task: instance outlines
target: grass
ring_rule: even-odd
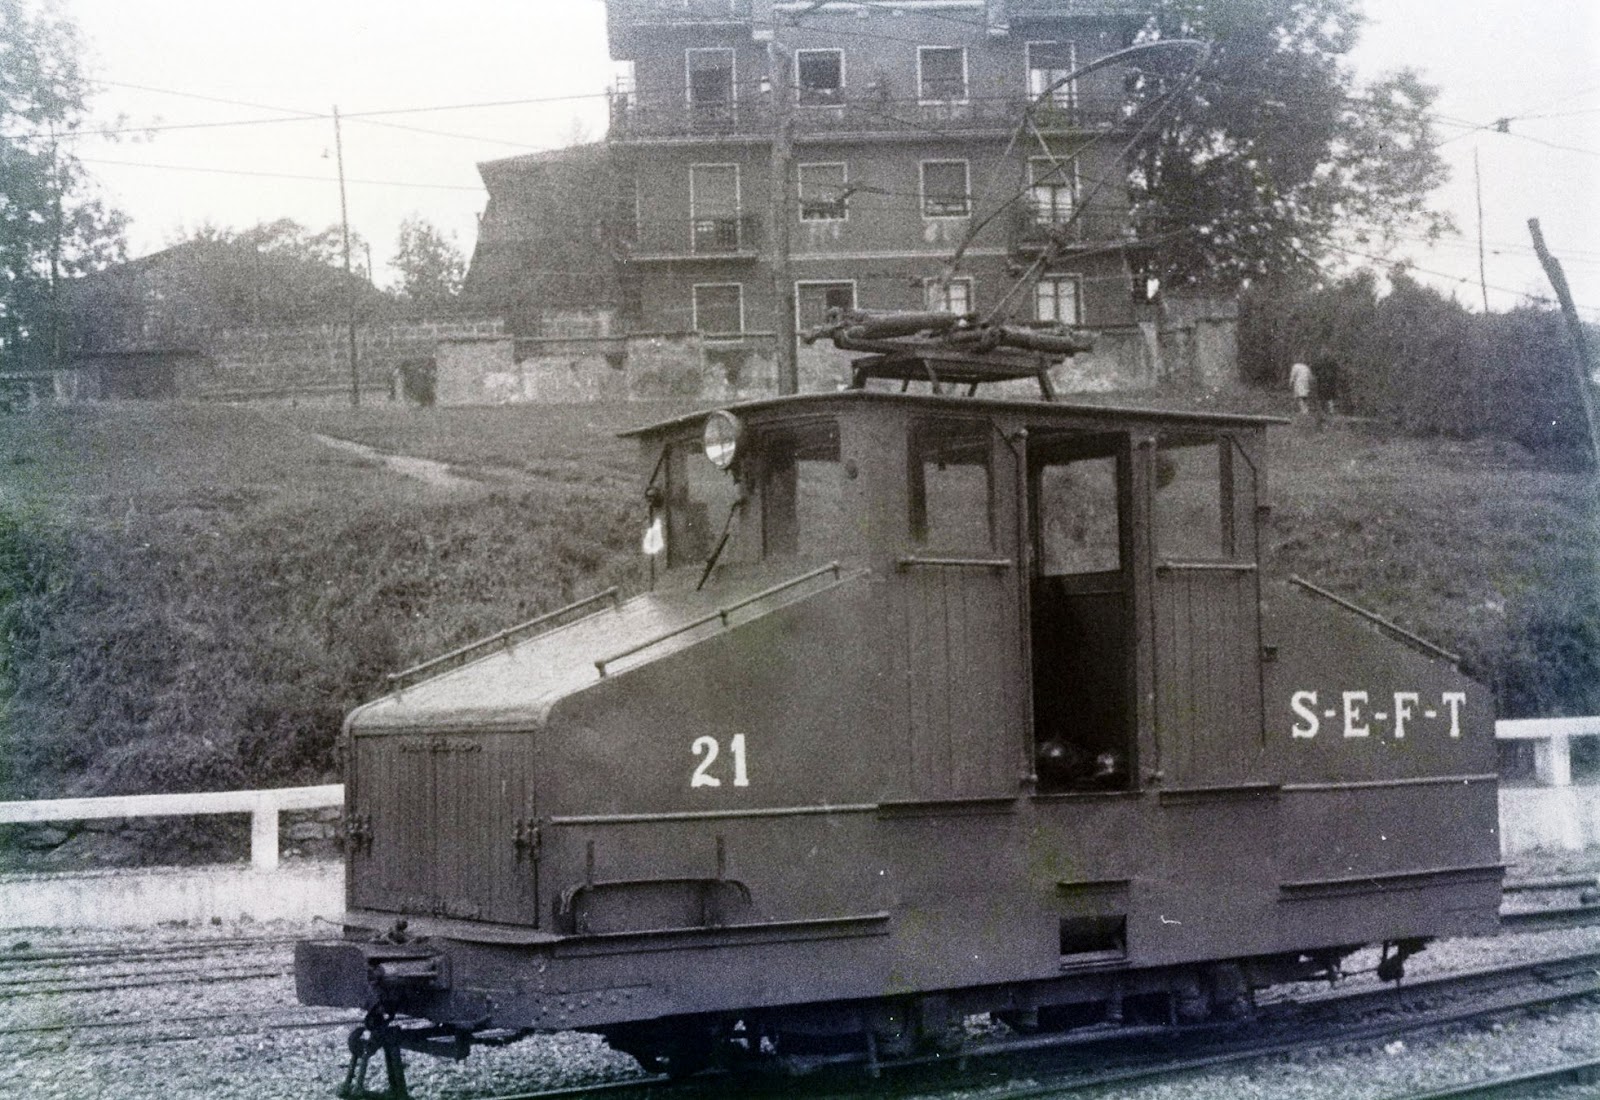
[[[523,406],[483,409],[251,409],[128,404],[64,409],[0,420],[0,798],[283,785],[336,780],[335,737],[345,711],[379,691],[383,675],[608,585],[637,582],[638,480],[633,442],[615,439],[615,430],[686,411],[684,406]],[[1272,429],[1269,547],[1275,572],[1303,574],[1464,655],[1469,671],[1495,687],[1503,716],[1600,711],[1600,615],[1592,480],[1544,468],[1515,447],[1389,438],[1349,425],[1320,433]],[[317,442],[314,432],[442,461],[480,481],[467,491],[430,486]]]

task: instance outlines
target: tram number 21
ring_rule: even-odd
[[[692,774],[691,787],[720,787],[723,780],[712,774],[713,765],[719,758],[721,745],[712,736],[701,736],[692,743],[691,750],[694,757],[702,758]],[[746,760],[745,737],[742,733],[731,737],[729,748],[733,761],[732,786],[745,787],[749,785]]]

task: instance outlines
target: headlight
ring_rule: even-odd
[[[743,433],[743,426],[737,417],[725,411],[719,410],[708,415],[704,424],[703,443],[705,454],[709,461],[719,469],[726,470],[733,465]]]

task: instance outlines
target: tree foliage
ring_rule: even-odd
[[[452,238],[447,237],[437,228],[419,216],[411,216],[402,221],[399,231],[396,250],[392,263],[401,276],[398,289],[402,297],[415,304],[433,307],[449,304],[458,297],[465,279],[466,260]]]
[[[1505,313],[1482,315],[1397,271],[1390,274],[1387,294],[1371,271],[1363,271],[1315,289],[1297,291],[1280,280],[1256,285],[1244,295],[1240,332],[1241,369],[1245,377],[1259,384],[1281,386],[1289,362],[1326,351],[1341,363],[1342,402],[1348,412],[1385,421],[1409,433],[1467,439],[1487,437],[1513,441],[1558,464],[1582,465],[1587,445],[1586,423],[1570,364],[1573,352],[1563,319],[1555,310],[1526,305]]]
[[[80,281],[72,296],[72,342],[85,349],[143,346],[181,347],[197,343],[212,329],[253,324],[305,324],[345,319],[352,294],[360,317],[372,313],[381,297],[364,277],[344,272],[341,231],[337,225],[315,232],[286,217],[239,230],[204,224],[163,250]],[[352,250],[361,250],[364,242],[352,235]]]
[[[1258,278],[1312,273],[1334,260],[1382,252],[1402,231],[1436,235],[1449,227],[1448,217],[1430,208],[1427,197],[1448,175],[1437,153],[1429,115],[1437,92],[1409,70],[1391,74],[1363,90],[1342,60],[1357,42],[1361,19],[1356,0],[1157,0],[1144,40],[1196,39],[1211,43],[1210,55],[1187,81],[1188,60],[1145,71],[1134,83],[1141,107],[1164,112],[1135,148],[1132,167],[1134,209],[1139,235],[1152,243],[1148,272],[1169,285],[1237,286]]]
[[[0,352],[46,354],[55,350],[55,288],[68,277],[98,268],[123,256],[125,218],[98,198],[74,149],[86,121],[89,85],[81,63],[83,45],[76,28],[53,0],[0,0]]]

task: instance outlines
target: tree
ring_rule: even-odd
[[[88,82],[81,67],[82,43],[75,25],[61,13],[55,0],[0,0],[0,353],[54,356],[62,352],[60,287],[66,278],[101,267],[125,254],[125,217],[97,198],[72,145],[87,119]]]
[[[396,252],[392,262],[400,275],[399,293],[406,299],[418,305],[436,307],[451,304],[460,293],[465,277],[466,265],[464,257],[452,238],[447,238],[441,231],[419,216],[413,216],[401,221]]]
[[[1231,287],[1262,278],[1304,278],[1343,259],[1363,259],[1384,252],[1404,230],[1436,236],[1451,227],[1448,217],[1428,207],[1428,195],[1447,177],[1429,118],[1437,91],[1409,70],[1391,74],[1362,91],[1341,59],[1355,45],[1361,21],[1356,0],[1156,0],[1145,40],[1199,39],[1212,44],[1211,53],[1190,81],[1184,79],[1187,62],[1145,71],[1133,81],[1136,99],[1145,110],[1166,109],[1133,151],[1132,190],[1138,236],[1149,242],[1147,272],[1168,285],[1207,284]]]
[[[203,225],[173,241],[165,250],[75,281],[70,297],[71,345],[90,351],[138,345],[176,347],[202,345],[211,329],[252,324],[298,325],[344,320],[352,297],[359,315],[367,316],[386,304],[363,276],[344,273],[339,226],[313,232],[291,219],[280,219],[240,230]]]

